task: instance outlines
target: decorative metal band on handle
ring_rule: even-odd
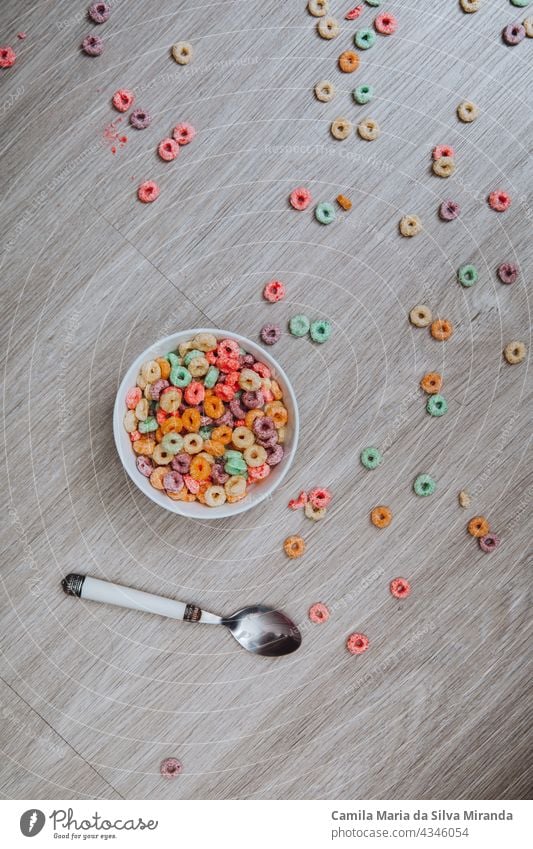
[[[195,622],[200,621],[202,614],[202,610],[198,606],[188,603],[186,606],[183,618],[184,621],[188,621]]]
[[[81,597],[82,588],[86,576],[74,573],[69,573],[62,581],[62,587],[65,593],[72,596]]]

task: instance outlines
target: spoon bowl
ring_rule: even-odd
[[[247,650],[254,653],[270,657],[279,656],[291,653],[300,646],[302,638],[299,630],[293,621],[282,612],[262,605],[245,607],[226,618],[222,618],[222,622],[230,631],[239,644]]]

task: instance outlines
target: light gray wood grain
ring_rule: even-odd
[[[505,48],[498,33],[518,13],[503,1],[466,16],[456,3],[390,2],[401,28],[362,55],[358,73],[342,76],[335,64],[357,25],[342,21],[342,35],[329,43],[318,38],[304,2],[147,3],[115,2],[111,21],[96,30],[107,42],[103,56],[89,60],[77,48],[91,27],[83,18],[86,3],[5,1],[2,36],[20,55],[13,69],[1,72],[4,404],[5,456],[2,591],[2,796],[18,798],[510,798],[527,796],[531,789],[530,520],[533,483],[527,473],[530,412],[526,362],[510,368],[500,353],[510,339],[530,340],[531,208],[527,145],[531,138],[531,41]],[[265,320],[284,323],[295,311],[332,320],[334,336],[322,347],[284,335],[274,351],[296,387],[302,420],[301,448],[287,480],[267,506],[229,521],[189,522],[160,512],[124,476],[112,442],[111,413],[117,384],[130,361],[153,340],[181,328],[210,324],[255,337]],[[276,662],[245,655],[224,633],[68,599],[61,593],[60,578],[73,569],[185,599],[224,613],[255,600],[282,606],[303,626],[304,642],[298,654]],[[120,124],[129,140],[114,156],[103,130],[116,117],[109,100],[118,87],[132,88],[154,121],[144,133]],[[316,200],[332,200],[340,191],[352,197],[354,209],[327,228],[287,206],[287,195],[297,184],[310,186]],[[331,486],[335,498],[325,521],[314,525],[286,508],[289,498],[316,484]],[[337,115],[377,118],[382,132],[378,142],[333,141],[327,127]],[[422,301],[454,323],[453,339],[441,345],[406,320],[410,307]],[[172,163],[161,163],[154,150],[179,119],[195,124],[199,137]],[[439,420],[427,416],[418,382],[427,369],[442,371],[449,413]],[[504,539],[499,552],[486,557],[465,531],[467,519],[482,512]],[[431,148],[439,142],[455,145],[458,172],[445,182],[430,174]],[[281,551],[284,537],[297,531],[307,538],[306,557],[289,563]],[[384,448],[384,464],[372,474],[361,469],[357,453],[369,443]],[[414,240],[401,239],[397,221],[406,211],[419,214],[426,230]],[[263,284],[276,276],[287,283],[287,299],[272,307],[260,298]],[[343,643],[353,629],[368,633],[372,648],[360,658],[349,657]],[[487,208],[486,194],[499,186],[514,196],[510,211],[501,217]],[[416,499],[410,485],[420,471],[433,474],[439,486],[432,499]],[[162,186],[158,203],[142,207],[135,199],[137,184],[150,177]],[[481,280],[469,291],[457,286],[454,272],[464,261],[478,264]],[[167,51],[178,38],[194,43],[194,63],[180,69]],[[160,780],[158,762],[171,754],[183,760],[184,772],[175,783]],[[478,122],[464,126],[455,117],[456,104],[471,97],[482,110]],[[520,263],[520,279],[513,287],[499,284],[494,270],[502,260]],[[378,502],[391,505],[395,521],[380,533],[367,516]],[[412,580],[413,594],[401,603],[391,598],[387,583],[398,574]],[[320,599],[333,611],[327,626],[310,627],[306,609]],[[443,224],[435,211],[446,196],[461,202],[461,219]],[[312,88],[323,77],[336,83],[337,97],[327,105],[314,100]],[[375,100],[366,107],[356,106],[349,92],[364,81],[375,86]],[[456,494],[464,487],[474,495],[471,511],[459,508]],[[347,5],[331,1],[332,11],[341,21]],[[369,25],[376,11],[366,6],[360,25]]]

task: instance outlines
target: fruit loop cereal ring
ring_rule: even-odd
[[[340,29],[338,22],[333,17],[325,17],[317,23],[317,28],[318,34],[325,39],[332,39],[339,35]]]
[[[326,516],[326,508],[319,508],[308,502],[304,508],[304,513],[307,518],[313,521],[318,521],[322,519]]]
[[[230,476],[224,485],[225,492],[228,498],[232,497],[237,498],[243,497],[246,491],[246,479],[241,476]]]
[[[359,104],[363,105],[371,101],[374,93],[373,87],[369,85],[365,84],[359,86],[354,90],[352,95],[354,100]]]
[[[307,492],[301,491],[297,499],[291,499],[288,504],[288,507],[293,510],[299,509],[302,507],[304,507],[308,500]]]
[[[352,208],[352,203],[350,199],[340,193],[336,198],[337,203],[340,205],[343,210],[348,211]]]
[[[511,4],[515,6],[516,7],[522,8],[523,7],[527,7],[531,1],[532,0],[510,0]]]
[[[460,212],[459,204],[451,200],[447,200],[442,203],[439,208],[439,216],[442,220],[446,221],[450,221],[455,219],[459,216]]]
[[[137,440],[133,443],[133,447],[136,454],[143,455],[150,457],[154,452],[156,445],[155,440],[148,437],[144,437]]]
[[[152,472],[149,479],[151,485],[156,489],[161,491],[164,490],[163,480],[168,472],[168,468],[164,465],[160,465],[155,468]]]
[[[152,432],[158,430],[158,423],[154,417],[149,416],[143,421],[139,422],[138,428],[139,432],[144,433]]]
[[[178,759],[171,757],[173,758],[167,758],[161,762],[160,767],[160,774],[166,779],[171,779],[175,777],[181,773],[183,768],[181,763]]]
[[[429,414],[434,417],[439,417],[445,414],[448,409],[447,401],[439,394],[433,394],[427,399],[426,409]]]
[[[362,139],[370,141],[376,140],[380,134],[379,126],[375,120],[370,118],[366,118],[357,125],[357,132]]]
[[[135,414],[138,419],[143,420],[147,418],[149,409],[148,399],[143,398],[137,405],[135,409]]]
[[[453,147],[446,145],[437,145],[432,152],[432,156],[434,160],[438,160],[443,157],[453,159],[455,155],[455,152]]]
[[[140,388],[135,387],[127,391],[126,398],[126,405],[129,410],[134,410],[136,406],[142,398],[142,394]]]
[[[137,193],[139,200],[144,203],[150,203],[154,201],[158,198],[160,191],[159,186],[153,181],[144,181],[139,187]]]
[[[285,453],[282,445],[277,444],[267,449],[267,454],[266,461],[267,465],[271,467],[279,464],[283,458]]]
[[[480,0],[460,0],[461,7],[465,13],[473,13],[478,11],[480,7]]]
[[[190,43],[183,41],[174,44],[171,49],[171,53],[174,60],[181,65],[185,65],[189,63],[193,57],[193,49]]]
[[[459,118],[462,122],[469,123],[474,121],[479,115],[479,111],[477,106],[472,102],[468,101],[464,101],[458,105],[457,110],[457,114]]]
[[[191,461],[189,474],[194,480],[199,481],[206,480],[210,477],[211,471],[211,464],[202,456],[194,455]]]
[[[264,344],[271,346],[278,342],[281,336],[281,328],[277,325],[272,324],[264,325],[260,332],[260,337]]]
[[[480,538],[488,534],[490,530],[489,524],[486,518],[482,516],[477,516],[472,518],[469,522],[467,526],[467,530],[469,534],[477,538]]]
[[[426,373],[419,383],[424,392],[431,395],[439,393],[442,387],[443,380],[439,373]]]
[[[470,287],[476,283],[478,279],[478,273],[477,269],[474,265],[469,264],[461,266],[458,270],[457,275],[458,282],[463,286],[467,288]]]
[[[370,516],[372,524],[379,528],[384,528],[390,525],[392,518],[392,512],[386,505],[380,505],[372,509]]]
[[[232,436],[232,441],[236,448],[243,450],[248,448],[253,445],[254,441],[255,441],[254,432],[245,426],[239,426],[234,429]],[[260,466],[260,463],[256,464]]]
[[[177,454],[172,460],[171,463],[173,469],[185,475],[189,472],[191,461],[191,455],[184,453]]]
[[[182,475],[176,471],[170,471],[163,477],[163,483],[164,489],[168,491],[177,493],[183,488],[184,484]]]
[[[527,351],[525,344],[520,341],[512,341],[504,348],[504,354],[505,358],[509,364],[517,364],[523,361],[525,358]]]
[[[146,381],[151,383],[157,381],[161,378],[161,372],[159,364],[155,360],[151,360],[144,363],[141,367],[141,373],[143,377]]]
[[[326,15],[328,10],[328,0],[308,0],[307,8],[310,14],[316,17],[322,17]]]
[[[182,394],[179,388],[169,387],[160,393],[159,403],[164,412],[171,414],[177,412],[181,404]],[[179,419],[179,425],[181,428],[181,422]]]
[[[99,36],[89,35],[83,41],[81,46],[83,51],[90,56],[97,56],[101,55],[104,49],[104,44],[103,40]]]
[[[182,450],[184,443],[184,439],[179,433],[171,431],[164,435],[160,445],[163,452],[174,455],[178,454]]]
[[[353,633],[346,639],[346,647],[349,653],[353,655],[363,654],[369,647],[369,641],[365,634],[358,633]]]
[[[330,128],[331,135],[338,140],[343,140],[347,138],[352,130],[352,126],[351,122],[344,118],[340,117],[332,121]]]
[[[400,599],[405,597],[410,594],[411,590],[411,586],[407,580],[401,577],[393,579],[390,583],[390,591],[393,596]]]
[[[259,424],[266,422],[270,419],[273,421],[275,428],[282,427],[287,423],[288,417],[287,409],[279,402],[273,402],[265,405],[265,417],[257,420]]]
[[[209,333],[202,333],[197,335],[193,341],[196,348],[205,353],[211,351],[215,351],[217,347],[217,342],[216,338],[213,334]]]
[[[299,187],[292,191],[289,197],[290,206],[299,211],[304,211],[311,202],[312,198],[311,194],[307,188]]]
[[[328,202],[322,202],[316,205],[315,212],[315,217],[318,222],[326,225],[331,223],[335,220],[336,216],[335,210],[333,206]],[[298,335],[297,333],[292,335]]]
[[[97,24],[101,24],[105,22],[109,19],[110,13],[110,8],[108,4],[103,2],[94,3],[89,7],[88,12],[89,17]]]
[[[526,37],[530,38],[533,37],[533,16],[530,16],[523,21],[523,25],[525,30]]]
[[[200,377],[204,376],[207,372],[209,368],[209,364],[205,356],[196,357],[190,361],[189,366],[189,371],[192,377]]]
[[[191,454],[195,454],[200,452],[203,448],[203,439],[199,434],[195,433],[188,433],[183,439],[183,449],[185,453]]]
[[[325,319],[313,321],[310,326],[309,332],[312,340],[317,343],[324,343],[330,338],[332,330],[331,323]]]
[[[413,237],[420,233],[422,229],[422,223],[418,216],[414,215],[406,215],[400,220],[399,225],[400,233],[405,237]]]
[[[381,5],[381,0],[366,0],[367,4],[373,7],[377,7]]]
[[[154,467],[151,459],[142,455],[137,457],[136,462],[136,466],[142,475],[149,478],[154,470]]]
[[[171,161],[175,159],[179,152],[179,145],[174,140],[170,138],[166,138],[159,144],[158,149],[158,156],[165,161]]]
[[[424,305],[417,305],[410,310],[409,319],[414,326],[422,328],[431,324],[432,320],[432,314],[430,309]]]
[[[16,59],[16,53],[11,47],[7,46],[2,46],[0,49],[0,68],[9,68],[15,63]]]
[[[439,341],[445,341],[450,338],[453,332],[453,328],[450,322],[444,319],[436,319],[431,324],[430,332],[433,338]]]
[[[145,110],[139,109],[135,109],[130,115],[130,123],[134,128],[139,130],[147,128],[151,123],[152,119],[150,115]]]
[[[208,506],[214,507],[219,506],[225,503],[227,499],[226,493],[223,487],[219,485],[212,485],[206,490],[205,495],[205,501]]]
[[[372,470],[378,467],[382,461],[382,456],[377,448],[371,447],[367,447],[361,451],[360,456],[360,460],[362,465],[367,469]]]
[[[512,46],[518,44],[525,38],[526,34],[525,27],[521,24],[510,24],[503,29],[502,33],[502,37],[505,43]]]
[[[205,390],[203,384],[197,381],[193,381],[184,389],[184,398],[186,403],[192,406],[200,405],[205,400]]]
[[[377,32],[384,35],[391,35],[396,31],[398,24],[397,20],[392,14],[386,13],[381,13],[374,19],[374,26]]]
[[[497,268],[497,273],[498,277],[502,283],[507,284],[513,284],[516,280],[518,276],[519,271],[518,266],[512,263],[503,263]]]
[[[496,549],[501,543],[501,539],[498,535],[491,533],[479,538],[479,545],[482,550],[486,553],[490,553]]]
[[[299,536],[289,536],[284,543],[284,550],[287,556],[292,559],[301,557],[304,554],[306,546],[303,538]]]
[[[489,205],[494,211],[503,212],[509,208],[511,204],[511,197],[505,192],[501,190],[497,190],[490,193],[488,200]]]
[[[376,36],[374,31],[368,28],[364,28],[356,32],[354,38],[354,42],[357,47],[364,50],[370,48],[374,45],[376,40]]]
[[[459,503],[461,507],[466,508],[470,506],[471,500],[470,495],[465,491],[463,490],[459,492],[458,497]]]
[[[314,603],[310,608],[308,612],[308,616],[311,622],[315,624],[321,624],[325,622],[329,619],[330,614],[329,610],[325,604],[321,603]]]
[[[248,392],[252,392],[260,389],[261,385],[261,377],[254,370],[244,368],[239,377],[239,384],[240,388]]]
[[[413,489],[418,496],[424,497],[432,495],[436,489],[436,483],[428,474],[421,474],[416,477],[413,484]]]
[[[186,145],[193,141],[196,135],[196,130],[190,123],[180,123],[175,126],[173,130],[173,139],[180,145]]]
[[[126,112],[133,104],[134,100],[134,96],[133,92],[126,90],[119,90],[113,95],[112,102],[114,108],[121,112]]]
[[[348,11],[345,15],[345,20],[354,20],[358,18],[361,14],[363,10],[363,5],[359,5]]]
[[[357,70],[359,66],[359,57],[355,51],[347,50],[340,54],[338,61],[338,65],[340,70],[345,73],[351,73]]]
[[[329,102],[334,98],[335,94],[335,90],[334,85],[330,82],[325,80],[316,84],[314,89],[315,95],[318,100],[322,102]]]
[[[451,157],[443,155],[433,161],[432,170],[438,176],[442,178],[447,178],[453,175],[455,169],[455,165],[454,161]]]
[[[268,439],[270,437],[275,433],[275,427],[273,419],[269,416],[264,415],[264,416],[256,418],[253,422],[252,427],[253,431],[258,438]]]
[[[331,492],[326,488],[315,488],[308,493],[308,500],[316,509],[325,508],[330,504],[332,497]]]
[[[217,353],[219,357],[221,356],[230,357],[239,355],[239,345],[234,341],[230,339],[224,339],[218,343],[217,348]]]
[[[183,411],[181,416],[182,422],[183,427],[189,432],[197,432],[200,427],[200,414],[197,409],[192,408],[188,408]]]
[[[263,465],[267,460],[267,451],[262,446],[252,444],[245,448],[243,455],[248,467],[255,468]],[[252,438],[253,440],[253,433]]]

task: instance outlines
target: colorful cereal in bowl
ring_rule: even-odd
[[[243,337],[217,329],[196,329],[175,334],[162,340],[143,353],[131,367],[123,380],[115,401],[114,432],[118,451],[125,469],[136,485],[154,501],[172,512],[198,518],[226,517],[245,511],[271,494],[287,472],[295,452],[298,436],[298,413],[294,393],[288,379],[276,362],[263,348]]]

